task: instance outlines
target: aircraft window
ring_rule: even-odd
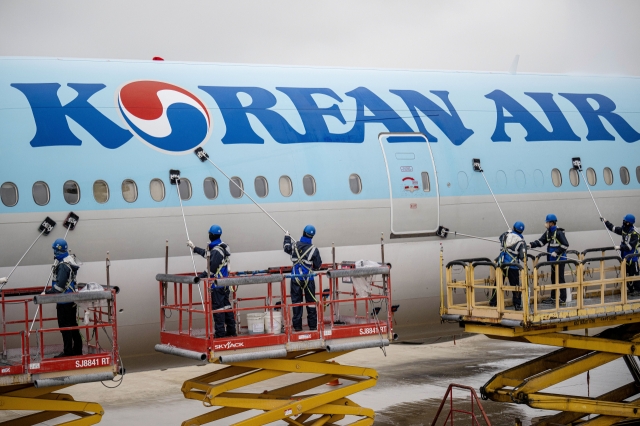
[[[128,202],[128,203],[132,203],[136,201],[138,196],[137,186],[135,182],[131,179],[127,179],[122,182],[121,188],[124,200]]]
[[[218,196],[218,186],[217,182],[214,178],[210,177],[206,177],[204,181],[203,186],[204,192],[206,197],[211,200],[216,199]]]
[[[466,190],[468,187],[468,178],[467,174],[463,171],[459,171],[457,176],[458,178],[458,183],[460,187],[462,190]],[[498,175],[500,172],[499,170]]]
[[[534,175],[534,182],[537,188],[538,187],[542,187],[544,184],[544,177],[542,171],[538,169],[537,168],[534,172],[533,177]]]
[[[96,180],[93,185],[93,194],[94,198],[98,203],[103,204],[108,201],[110,196],[108,184],[102,180]],[[123,185],[124,187],[124,182]]]
[[[638,181],[639,184],[640,182],[640,167],[639,165],[636,169],[636,177]]]
[[[552,172],[552,181],[555,187],[560,187],[562,184],[562,176],[560,170],[556,169],[553,169]]]
[[[625,167],[621,167],[620,170],[620,178],[622,182],[624,185],[628,185],[630,181],[630,174],[627,168]]]
[[[233,198],[241,198],[243,194],[244,188],[241,178],[237,177],[232,177],[230,182],[229,183],[230,192]]]
[[[362,190],[362,184],[360,176],[357,174],[351,174],[349,178],[349,185],[351,192],[355,194],[359,194]]]
[[[19,196],[18,189],[16,185],[10,182],[4,182],[0,188],[0,197],[4,205],[8,207],[12,207],[16,205],[18,201]]]
[[[496,173],[496,186],[499,188],[505,188],[507,185],[507,177],[505,172],[499,169]]]
[[[526,185],[526,177],[523,171],[521,170],[516,170],[515,175],[516,185],[520,188],[524,188]]]
[[[586,172],[586,178],[590,186],[595,186],[597,182],[597,176],[596,171],[592,168],[588,168]]]
[[[579,176],[578,171],[572,168],[572,169],[569,170],[569,175],[571,184],[575,187],[579,185],[580,181],[580,177]]]
[[[422,183],[422,188],[424,192],[430,192],[430,182],[429,173],[427,172],[423,172],[421,173]]]
[[[65,201],[69,204],[74,205],[78,203],[80,199],[80,187],[75,181],[69,180],[64,183],[63,188],[63,193]]]
[[[254,183],[254,188],[257,195],[262,198],[266,197],[268,194],[268,182],[266,178],[261,176],[259,176],[255,178]]]
[[[603,169],[603,174],[605,182],[608,185],[612,185],[613,183],[613,174],[611,169],[607,167]]]
[[[165,197],[165,188],[164,184],[162,180],[157,178],[153,178],[150,183],[150,193],[153,200],[157,202],[163,201]]]
[[[316,193],[316,182],[312,175],[305,175],[303,178],[303,187],[304,191],[307,195],[312,196]]]
[[[34,201],[37,205],[42,206],[47,205],[50,200],[50,191],[48,186],[44,181],[35,182],[32,188],[32,193]]]
[[[558,187],[562,185],[562,174],[559,169],[555,169],[551,170],[551,181],[555,187]]]
[[[293,189],[292,182],[291,180],[288,176],[284,175],[280,177],[279,182],[279,188],[281,193],[284,197],[288,197],[292,195]]]
[[[180,197],[183,200],[189,200],[192,196],[192,188],[191,184],[189,180],[185,178],[180,178],[179,184],[178,185]]]

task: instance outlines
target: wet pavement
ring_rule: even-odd
[[[395,344],[387,348],[387,357],[377,348],[356,351],[336,359],[341,363],[378,369],[379,377],[377,386],[352,396],[354,402],[376,410],[375,426],[407,426],[430,425],[449,384],[456,383],[471,386],[479,393],[478,389],[496,373],[551,351],[555,348],[495,340],[479,335],[463,339],[427,344],[414,341],[409,344]],[[107,389],[100,383],[77,385],[67,390],[78,400],[100,402],[106,412],[100,425],[104,426],[137,424],[176,425],[189,418],[211,411],[196,401],[184,399],[180,390],[183,381],[220,367],[208,365],[192,366],[128,373],[119,389]],[[595,396],[631,381],[631,377],[622,359],[590,372],[590,386],[587,386],[586,373],[554,387],[548,391]],[[531,409],[527,406],[481,401],[493,426],[513,425],[516,417],[521,419],[524,425],[529,425],[532,418],[554,413]],[[469,397],[462,393],[455,393],[455,408],[469,408]],[[250,416],[245,414],[236,416],[214,425],[228,425]],[[248,390],[261,392],[266,386],[260,385]],[[315,393],[334,388],[323,386],[313,391]],[[12,414],[4,412],[0,420],[8,419]],[[437,424],[441,426],[445,420],[442,416]],[[455,420],[463,420],[464,416],[457,416]],[[467,418],[461,425],[470,424]],[[59,420],[48,424],[58,424]]]

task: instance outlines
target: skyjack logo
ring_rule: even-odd
[[[277,98],[271,91],[258,87],[196,86],[216,103],[226,128],[221,140],[223,144],[264,144],[264,139],[253,129],[250,119],[257,120],[275,142],[283,144],[312,143],[362,143],[365,139],[365,130],[373,125],[376,135],[385,128],[390,132],[422,132],[432,144],[439,140],[426,129],[435,126],[455,145],[462,145],[475,131],[466,127],[449,97],[449,91],[433,90],[426,94],[411,90],[390,90],[386,93],[377,94],[365,87],[358,87],[340,96],[329,88],[276,87],[275,90],[287,96],[297,111],[304,131],[299,133],[278,111]],[[206,104],[190,91],[172,84],[153,81],[137,81],[124,85],[116,94],[116,104],[130,131],[122,128],[104,114],[110,107],[96,106],[89,101],[96,94],[107,87],[103,84],[67,83],[68,87],[78,94],[72,101],[63,106],[57,93],[62,86],[57,83],[16,83],[10,84],[27,98],[35,122],[36,132],[30,143],[34,147],[80,145],[84,142],[69,128],[69,121],[73,120],[103,146],[110,149],[118,148],[131,139],[133,133],[150,146],[168,153],[186,153],[205,142],[211,130],[211,120]],[[602,94],[524,92],[528,104],[535,103],[540,115],[544,115],[544,124],[522,104],[502,90],[494,90],[476,102],[480,105],[492,100],[495,108],[496,125],[490,138],[494,142],[510,142],[507,130],[520,126],[526,131],[525,141],[580,141],[556,101],[561,97],[578,112],[586,126],[588,141],[608,141],[617,139],[608,129],[615,131],[626,142],[640,141],[640,135],[616,110],[615,102]],[[348,125],[341,106],[346,100],[355,105],[355,118],[348,117],[352,125]],[[326,123],[337,121],[348,128],[341,133],[335,133]],[[328,107],[320,107],[316,99],[322,99],[322,104],[332,104]],[[398,105],[399,112],[389,105]]]
[[[226,342],[228,343],[214,345],[214,350],[229,350],[244,347],[244,342],[236,342],[238,343]]]

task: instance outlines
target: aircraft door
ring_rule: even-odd
[[[387,171],[390,196],[391,224],[392,237],[407,237],[416,234],[433,234],[439,226],[439,191],[435,164],[430,146],[425,135],[418,133],[380,133],[379,139]]]

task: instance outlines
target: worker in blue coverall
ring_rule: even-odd
[[[621,257],[624,259],[627,255],[640,253],[640,237],[638,232],[635,228],[635,216],[631,214],[626,214],[623,219],[622,227],[616,227],[604,218],[601,219],[609,230],[617,234],[622,236],[622,240],[619,246],[616,246],[615,249],[620,251]],[[633,256],[625,261],[626,277],[639,276],[638,256]],[[627,295],[633,295],[640,294],[640,281],[635,281],[627,284]]]
[[[209,243],[206,249],[195,246],[190,240],[186,243],[195,253],[205,258],[209,255],[210,259],[209,268],[211,272],[210,278],[224,278],[229,276],[228,267],[231,255],[229,246],[221,240],[222,228],[218,225],[213,224],[209,230]],[[214,338],[234,337],[237,335],[236,326],[236,322],[232,311],[220,313],[215,311],[228,310],[232,308],[230,301],[230,288],[227,286],[217,286],[215,280],[212,280],[210,288],[215,331]],[[198,275],[204,279],[209,275],[207,270]]]
[[[48,294],[56,294],[71,293],[75,292],[76,282],[76,276],[79,269],[74,257],[68,253],[68,245],[65,239],[56,239],[52,246],[54,252],[55,262],[53,266],[51,287],[45,291]],[[72,356],[78,356],[83,354],[83,344],[81,335],[78,329],[61,331],[64,351],[54,357],[58,358]],[[77,318],[77,305],[73,302],[59,303],[56,305],[58,324],[59,328],[74,327],[78,327]]]
[[[534,248],[541,247],[547,244],[547,261],[552,262],[559,261],[563,261],[567,259],[566,254],[569,244],[564,232],[564,229],[557,227],[557,216],[554,214],[548,214],[545,219],[545,225],[547,229],[538,240],[532,242],[529,247]],[[564,264],[557,264],[558,272],[556,281],[556,265],[552,266],[552,278],[554,284],[565,284]],[[556,294],[556,290],[552,289],[550,298],[541,301],[545,304],[555,304]],[[566,289],[562,288],[560,291],[560,306],[565,305],[567,296]]]
[[[516,266],[511,265],[502,267],[505,264],[518,264],[522,261],[526,261],[526,243],[522,235],[526,225],[519,221],[514,224],[513,229],[502,234],[499,238],[502,247],[501,252],[497,259],[497,263],[502,270],[504,276],[508,281],[510,286],[520,286],[520,269]],[[512,291],[512,300],[514,309],[519,311],[522,310],[522,294],[518,291]],[[497,302],[495,289],[489,302],[490,306],[496,306]]]
[[[318,249],[312,244],[312,240],[316,233],[315,227],[311,225],[307,225],[304,229],[303,234],[298,242],[293,241],[288,233],[284,236],[283,249],[290,257],[293,263],[291,285],[291,302],[294,304],[303,302],[303,296],[307,304],[308,303],[318,302],[315,296],[315,284],[313,276],[310,276],[313,272],[319,270],[322,264],[321,256]],[[311,331],[317,330],[317,310],[315,306],[311,305],[307,307],[307,323]],[[302,331],[302,306],[292,307],[293,313],[292,324],[296,332]]]

